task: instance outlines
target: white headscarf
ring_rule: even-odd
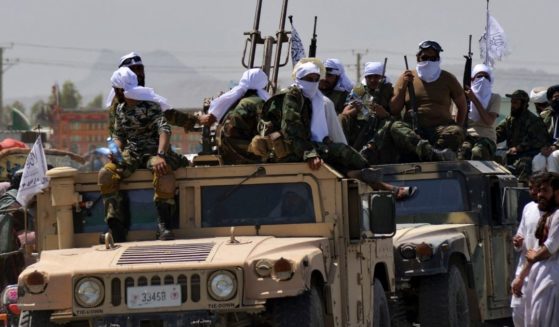
[[[354,84],[349,78],[345,72],[344,66],[339,59],[328,59],[324,62],[324,66],[329,69],[328,74],[339,76],[338,82],[334,88],[335,90],[342,91],[350,92],[353,88]]]
[[[428,83],[435,81],[440,77],[441,71],[440,64],[440,60],[438,61],[426,61],[418,62],[416,66],[416,70],[420,79]]]
[[[214,116],[217,120],[219,122],[232,105],[236,102],[249,90],[256,90],[258,95],[261,99],[266,100],[270,97],[265,88],[268,84],[268,78],[262,70],[258,68],[253,68],[244,72],[240,80],[238,85],[233,88],[212,101],[211,102],[208,112]]]
[[[531,90],[530,95],[530,100],[534,103],[541,104],[539,103],[544,103],[548,102],[547,95],[547,88],[545,87],[536,87]]]
[[[293,74],[295,77],[295,85],[300,88],[304,96],[310,99],[312,104],[311,129],[311,140],[318,142],[321,142],[329,135],[325,111],[323,95],[318,89],[318,82],[310,82],[302,80],[302,78],[310,74],[320,74],[321,70],[319,66],[312,62],[307,62],[305,63],[299,63],[295,66]]]
[[[364,67],[363,71],[362,76],[365,77],[369,75],[382,75],[383,73],[383,63],[379,62],[367,62]]]
[[[158,103],[163,111],[170,109],[172,107],[167,103],[167,99],[155,93],[152,88],[138,86],[137,76],[127,67],[121,67],[113,73],[110,79],[113,87],[117,88],[124,89],[124,95],[126,98],[140,101],[150,101]]]
[[[117,67],[128,67],[136,65],[143,65],[143,63],[141,57],[138,53],[134,52],[125,55],[120,58],[119,66]],[[106,99],[105,107],[107,108],[111,106],[115,95],[114,91],[115,90],[111,88]],[[126,59],[130,59],[129,61],[125,63]]]
[[[471,83],[471,89],[486,110],[488,110],[488,107],[492,94],[493,77],[492,70],[490,67],[484,64],[477,64],[472,70],[471,76],[472,78],[477,74],[481,72],[485,72],[490,76],[490,80],[484,77],[474,79]],[[474,121],[478,121],[482,118],[479,115],[478,110],[474,108],[475,104],[473,102],[470,111],[470,118]]]

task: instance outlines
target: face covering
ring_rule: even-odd
[[[305,80],[296,79],[296,84],[300,87],[302,91],[304,96],[310,99],[312,99],[318,90],[319,83],[317,82],[303,81]]]
[[[476,96],[480,101],[483,107],[478,109],[484,110],[482,109],[489,110],[488,106],[491,98],[492,90],[492,84],[489,80],[484,77],[480,77],[473,80],[472,82],[471,89]],[[471,107],[470,118],[474,121],[479,121],[480,117],[477,109]],[[472,107],[476,105],[472,103]]]
[[[418,62],[416,66],[416,70],[421,80],[422,80],[428,83],[432,82],[438,79],[441,73],[440,61],[421,61],[423,62]]]

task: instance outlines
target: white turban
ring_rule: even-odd
[[[354,84],[349,78],[345,72],[344,66],[339,59],[327,59],[324,63],[324,65],[327,69],[327,73],[334,75],[339,76],[337,84],[334,88],[335,90],[342,91],[350,92],[353,88]]]
[[[158,103],[163,111],[170,109],[171,107],[165,98],[156,94],[152,88],[138,86],[137,76],[127,67],[121,67],[113,73],[110,79],[113,87],[116,88],[124,89],[124,96],[129,99],[140,101],[150,101]]]
[[[484,64],[478,64],[473,67],[471,75],[472,79],[477,73],[484,72],[489,75],[489,79],[483,78],[474,79],[471,83],[471,89],[485,109],[485,110],[489,110],[488,106],[492,96],[492,87],[494,79],[493,73],[491,68]],[[477,122],[481,120],[478,110],[474,108],[476,106],[473,102],[470,111],[469,119]]]
[[[547,96],[547,88],[545,87],[536,87],[531,90],[530,95],[530,100],[534,103],[539,103],[537,104],[549,102],[548,101]]]
[[[383,75],[383,63],[379,62],[367,62],[365,65],[362,76],[365,77],[371,75]]]
[[[143,65],[141,58],[139,54],[135,52],[131,52],[131,53],[125,55],[120,58],[120,62],[118,67],[127,67],[135,65]]]
[[[474,66],[472,70],[471,77],[472,79],[477,73],[481,72],[485,72],[489,75],[491,82],[492,85],[494,81],[493,71],[492,68],[484,64],[478,64]]]
[[[212,101],[211,102],[208,112],[216,118],[218,122],[220,121],[232,105],[236,102],[249,90],[256,90],[258,95],[261,99],[266,100],[270,97],[265,88],[268,84],[268,78],[264,72],[259,68],[253,68],[244,72],[239,82],[239,84],[230,90]]]
[[[301,89],[304,95],[311,100],[312,105],[311,128],[311,141],[322,142],[325,137],[329,136],[328,128],[325,111],[325,107],[323,95],[318,89],[318,82],[315,83],[302,80],[302,78],[310,74],[321,74],[321,67],[316,63],[312,61],[308,61],[304,63],[300,62],[295,66],[292,76],[294,76],[296,86]]]

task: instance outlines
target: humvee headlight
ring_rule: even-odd
[[[257,261],[254,266],[255,271],[258,276],[263,278],[270,277],[272,273],[273,265],[270,261],[266,259],[262,259],[262,260]]]
[[[222,270],[215,272],[211,274],[208,280],[208,288],[210,296],[214,299],[220,301],[225,301],[230,299],[236,294],[237,286],[236,278],[234,274],[228,271]]]
[[[90,277],[81,279],[77,284],[74,291],[76,302],[81,306],[87,308],[96,307],[103,301],[104,297],[104,289],[103,285],[101,281],[95,278],[88,278]]]
[[[400,247],[400,253],[403,258],[408,260],[413,259],[416,257],[416,250],[414,245],[412,244],[405,244]]]

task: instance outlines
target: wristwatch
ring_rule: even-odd
[[[158,151],[157,154],[157,156],[164,158],[166,157],[165,152],[166,151]]]

